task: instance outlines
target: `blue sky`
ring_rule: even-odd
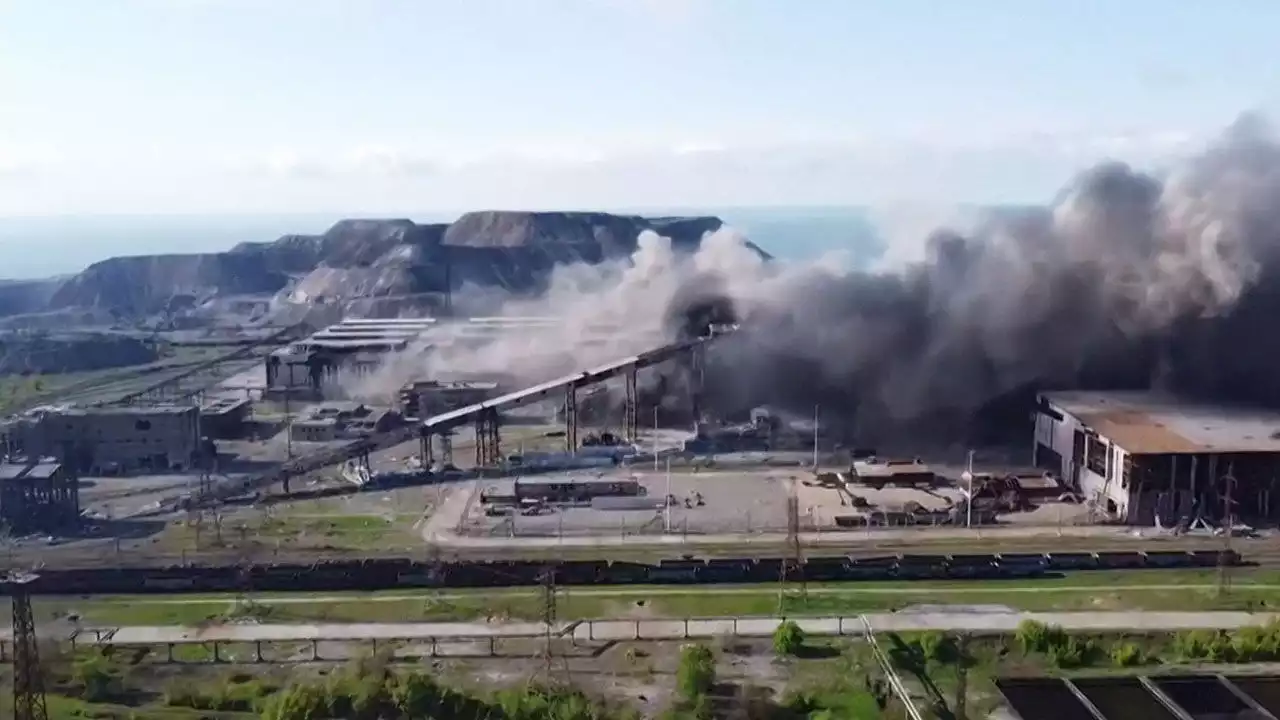
[[[1274,49],[1280,4],[1272,0],[1183,1],[1117,0],[391,0],[0,0],[0,214],[423,211],[495,207],[611,207],[1029,201],[1044,199],[1074,170],[1108,155],[1157,166],[1205,141],[1244,110],[1280,110],[1280,63]]]

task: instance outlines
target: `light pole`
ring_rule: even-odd
[[[653,409],[654,421],[654,430],[652,444],[653,461],[654,465],[654,471],[658,472],[658,423],[659,409],[656,403]]]
[[[671,514],[670,512],[672,503],[671,482],[672,478],[670,465],[671,459],[668,455],[666,459],[666,496],[664,499],[664,517],[665,533],[670,535],[671,529]]]
[[[966,514],[966,528],[971,528],[972,520],[972,512],[974,499],[973,494],[973,479],[974,481],[973,466],[974,453],[972,450],[967,453],[967,460],[966,469],[960,478],[965,482],[967,487]]]
[[[819,466],[818,443],[819,439],[819,405],[815,403],[814,414],[813,447],[813,471],[815,476],[818,474]]]

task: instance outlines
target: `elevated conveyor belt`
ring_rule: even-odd
[[[430,417],[422,421],[422,427],[430,432],[447,431],[474,420],[487,411],[512,409],[546,399],[554,394],[588,386],[623,374],[631,370],[643,369],[692,351],[708,342],[712,338],[703,338],[695,340],[669,344],[640,354],[619,359],[591,369],[571,374],[468,406]]]
[[[635,371],[684,355],[695,357],[704,346],[724,334],[720,333],[697,339],[667,344],[649,351],[620,359],[583,371],[564,376],[482,402],[430,417],[418,424],[400,428],[292,459],[274,470],[238,483],[216,488],[213,492],[215,499],[251,492],[328,467],[364,458],[370,454],[419,438],[423,444],[423,461],[431,462],[431,437],[440,437],[445,443],[449,434],[466,423],[475,422],[477,431],[477,465],[490,464],[498,459],[496,415],[500,412],[547,399],[560,392],[566,397],[567,446],[576,447],[576,410],[573,397],[576,390],[617,376],[627,376],[629,427],[624,427],[624,435],[632,437],[636,429],[634,415]]]

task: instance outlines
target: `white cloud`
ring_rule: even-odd
[[[967,143],[852,136],[802,144],[755,144],[704,137],[661,139],[532,139],[506,146],[441,146],[431,143],[363,142],[331,147],[283,145],[230,153],[212,148],[194,149],[189,156],[175,148],[111,147],[51,165],[26,148],[0,148],[0,177],[39,170],[41,183],[6,178],[0,212],[267,212],[286,211],[401,212],[411,210],[463,210],[476,207],[664,207],[768,204],[949,205],[967,202],[1030,202],[1047,200],[1079,169],[1104,158],[1124,159],[1139,167],[1153,167],[1198,144],[1193,133],[1156,132],[1066,133],[977,138]]]

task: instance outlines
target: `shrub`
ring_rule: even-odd
[[[111,665],[108,658],[98,653],[79,656],[74,662],[72,670],[72,682],[80,691],[81,698],[90,702],[101,702],[110,700],[122,691],[123,682],[121,677]]]
[[[955,662],[959,659],[959,649],[954,637],[939,631],[928,631],[921,635],[918,642],[921,654],[926,661],[941,664],[947,664]]]
[[[1048,653],[1053,648],[1064,644],[1068,641],[1068,637],[1061,627],[1049,625],[1032,620],[1025,620],[1020,622],[1015,633],[1015,637],[1021,649],[1024,654],[1041,653]]]
[[[707,646],[700,644],[693,644],[682,647],[677,670],[677,689],[680,696],[687,700],[692,701],[710,692],[714,686],[716,678],[715,658]]]
[[[803,629],[794,620],[787,620],[780,624],[773,634],[772,641],[774,652],[780,656],[794,656],[802,650],[806,639]]]
[[[1086,665],[1090,662],[1096,649],[1092,642],[1088,638],[1068,637],[1065,640],[1051,644],[1045,654],[1050,663],[1060,668],[1074,668]]]
[[[1174,640],[1174,649],[1178,656],[1185,660],[1215,662],[1226,662],[1232,658],[1235,652],[1230,637],[1221,632],[1208,630],[1197,630],[1175,634]]]
[[[1110,652],[1110,656],[1112,664],[1118,667],[1133,667],[1145,664],[1146,660],[1145,654],[1139,646],[1131,642],[1122,642],[1113,646]]]

